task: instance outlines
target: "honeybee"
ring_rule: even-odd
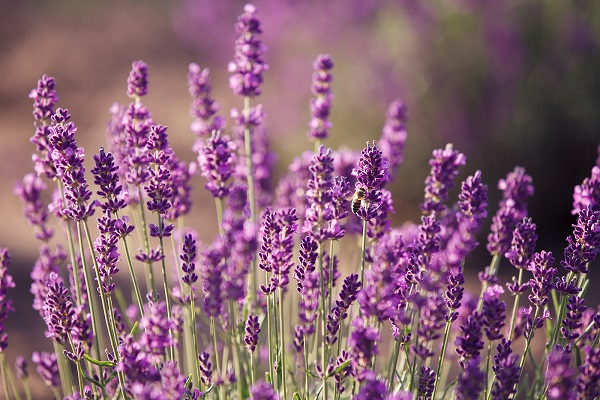
[[[351,204],[352,213],[357,214],[359,210],[362,205],[366,205],[367,200],[366,199],[366,188],[363,186],[359,186],[352,197]]]

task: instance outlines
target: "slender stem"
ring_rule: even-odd
[[[253,224],[256,224],[256,211],[254,185],[252,155],[251,134],[249,125],[244,126],[244,134],[245,156],[247,174],[248,196],[248,201],[250,209],[250,219]],[[254,254],[250,269],[249,279],[251,281],[248,286],[249,287],[252,307],[257,306],[257,287],[256,254]],[[244,96],[244,108],[243,112],[246,119],[248,118],[250,111],[250,96]]]
[[[367,221],[363,220],[362,238],[361,245],[361,256],[360,273],[361,281],[364,285],[364,278],[365,258],[366,248],[367,226]]]
[[[514,325],[515,325],[519,302],[521,293],[520,294],[520,290],[515,296],[514,302],[511,319],[509,331],[509,339],[511,339],[511,341],[514,334]],[[519,271],[518,282],[519,290],[521,289],[520,287],[522,283],[523,275],[524,268],[520,268]]]
[[[193,292],[190,285],[190,301],[191,323],[191,329],[193,345],[194,354],[194,370],[195,376],[194,385],[200,385],[200,378],[201,374],[198,360],[199,358],[198,343],[197,339],[195,311],[195,306]],[[188,367],[192,368],[191,366]]]
[[[240,361],[240,357],[238,343],[238,325],[235,317],[236,315],[233,301],[231,299],[229,302],[229,311],[231,331],[231,342],[234,360],[234,367],[237,379],[236,380],[236,385],[238,393],[238,398],[242,399],[242,385],[244,377],[242,375],[242,369]]]
[[[129,270],[134,291],[137,304],[140,312],[140,316],[143,317],[144,315],[144,311],[143,302],[141,294],[137,280],[137,277],[133,265],[130,252],[126,237],[124,236],[122,239],[124,247],[127,263]]]
[[[452,322],[450,318],[448,318],[445,328],[443,340],[440,355],[438,361],[436,376],[432,397],[432,399],[435,399],[435,395],[438,387],[438,383],[440,379],[442,369],[443,361],[444,361],[447,347],[449,336],[451,324]],[[450,316],[453,314],[454,310],[451,308],[448,315]]]
[[[282,376],[283,394],[283,398],[287,400],[287,392],[286,371],[287,367],[286,362],[286,354],[285,341],[284,318],[283,295],[283,291],[281,287],[278,288],[279,300],[280,325],[281,331],[281,352]]]
[[[488,344],[487,354],[486,361],[485,382],[484,399],[488,399],[491,394],[490,373],[490,362],[492,346],[492,342],[491,340]]]
[[[523,355],[521,358],[519,363],[518,378],[516,381],[518,386],[522,373],[525,361],[525,359],[528,353],[530,346],[531,340],[533,339],[535,328],[535,322],[537,318],[539,310],[539,307],[536,306],[536,308],[533,319],[533,324],[531,328],[531,330],[528,337],[526,338],[526,342],[524,350]]]
[[[223,199],[221,198],[215,198],[215,202],[217,215],[218,229],[220,237],[224,236],[224,230],[222,222],[223,214],[223,208],[224,210],[223,203]]]
[[[78,382],[79,392],[83,394],[83,373],[80,361],[78,360],[76,363],[77,372],[78,376]],[[74,353],[76,350],[76,348],[70,332],[69,331],[68,336],[68,337],[71,347]]]
[[[0,357],[2,358],[1,372],[4,391],[5,395],[5,399],[10,399],[10,397],[7,374],[8,374],[8,367],[4,353],[0,353]],[[18,397],[18,392],[13,390],[16,394]]]
[[[144,245],[144,249],[145,253],[149,256],[150,252],[149,237],[148,236],[146,218],[145,216],[142,187],[138,186],[139,207],[141,220],[142,234],[143,241]],[[152,262],[148,262],[147,265],[148,269],[148,273],[146,277],[148,284],[148,290],[151,291],[153,301],[156,301],[156,291],[154,279],[153,268]]]
[[[211,334],[213,341],[214,357],[218,376],[220,377],[222,376],[219,355],[217,339],[215,321],[215,319],[212,315],[210,318],[210,328]],[[217,393],[217,398],[219,397]],[[223,387],[223,385],[220,386]]]
[[[268,348],[269,352],[269,371],[271,379],[273,386],[275,386],[274,365],[274,357],[273,352],[274,348],[273,337],[273,330],[271,318],[273,312],[270,296],[269,294],[267,297],[267,312],[266,316],[267,322]],[[268,278],[267,283],[268,285]]]
[[[394,344],[394,348],[392,356],[390,360],[390,364],[388,368],[388,391],[392,393],[393,387],[393,383],[394,381],[396,368],[400,350],[400,342],[399,338],[395,338]]]
[[[321,364],[323,371],[326,371],[327,346],[325,346],[326,336],[326,323],[327,313],[325,303],[325,278],[323,260],[323,243],[319,241],[318,248],[318,262],[320,277],[320,294],[321,334],[322,345],[321,346]],[[323,385],[323,399],[327,400],[328,393],[325,374],[322,379]]]
[[[328,300],[328,305],[327,310],[331,310],[332,306],[333,292],[334,270],[334,240],[330,240],[329,258],[329,281],[328,279],[329,286],[328,295],[329,293]]]
[[[172,321],[171,304],[171,299],[169,293],[168,281],[166,268],[166,264],[164,252],[164,241],[161,233],[159,238],[160,246],[160,250],[162,254],[161,265],[164,292],[167,311],[167,318]],[[167,355],[169,360],[175,360],[174,335],[173,331],[170,327],[168,332],[171,344],[169,346]],[[159,227],[159,231],[162,232],[164,227],[164,221],[161,215],[157,213]]]

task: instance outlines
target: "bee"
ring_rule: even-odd
[[[352,213],[357,214],[361,206],[366,206],[366,189],[364,186],[360,186],[355,192],[353,196],[352,195],[351,205]]]

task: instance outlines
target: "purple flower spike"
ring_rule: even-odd
[[[68,343],[69,341],[68,335],[71,333],[75,323],[75,312],[69,291],[65,286],[61,278],[56,273],[51,273],[49,279],[46,283],[48,290],[44,306],[44,319],[48,328],[46,336],[53,339],[59,344]]]
[[[562,346],[558,345],[548,353],[548,365],[545,377],[546,382],[548,386],[547,393],[547,398],[551,400],[575,400],[575,395],[574,391],[575,385],[575,376],[574,372],[570,366],[572,355],[570,351],[562,348]]]
[[[497,340],[503,338],[501,330],[505,325],[505,312],[507,307],[506,304],[500,297],[504,292],[501,286],[497,285],[493,285],[488,287],[484,293],[483,297],[482,316],[482,321],[486,335],[489,340]]]
[[[231,74],[229,81],[229,85],[236,95],[253,97],[260,95],[261,91],[260,87],[263,82],[263,72],[268,70],[268,66],[265,62],[263,58],[266,48],[257,36],[262,33],[260,21],[257,16],[257,10],[255,6],[247,3],[244,7],[244,13],[238,17],[235,27],[236,32],[240,34],[239,38],[235,42],[235,49],[234,60],[228,64],[228,70]]]
[[[484,346],[484,343],[482,339],[482,326],[481,317],[477,314],[469,315],[465,321],[460,327],[460,331],[462,332],[462,336],[457,336],[455,343],[456,347],[456,352],[460,355],[459,363],[462,368],[465,369],[470,360],[477,358]]]
[[[577,223],[574,227],[573,235],[567,238],[568,245],[564,251],[564,260],[560,263],[567,271],[575,273],[589,273],[588,264],[594,260],[600,247],[600,211],[595,211],[589,206],[579,212]]]
[[[223,280],[223,267],[225,250],[223,247],[224,245],[220,237],[217,237],[213,243],[203,253],[203,262],[201,263],[202,289],[205,295],[203,303],[203,308],[209,317],[217,317],[222,314],[223,296],[221,288]]]
[[[405,142],[407,138],[406,126],[407,120],[407,108],[405,104],[399,100],[395,100],[389,105],[386,116],[386,122],[383,128],[381,137],[378,142],[378,146],[381,150],[384,157],[389,162],[390,176],[395,177],[400,166],[404,160],[404,154]]]
[[[554,276],[558,270],[552,267],[554,262],[554,258],[551,252],[542,251],[542,252],[534,254],[528,268],[528,270],[532,272],[533,276],[529,282],[529,286],[533,292],[529,296],[529,300],[535,305],[541,308],[545,306],[549,300],[548,296],[553,287]]]
[[[55,353],[40,352],[34,352],[32,355],[32,362],[36,365],[36,369],[45,384],[54,388],[58,388],[61,382],[60,380],[57,359]]]
[[[12,306],[12,300],[8,298],[7,293],[9,288],[14,288],[15,284],[11,275],[9,275],[7,270],[10,260],[10,254],[6,248],[0,248],[0,352],[4,352],[8,345],[8,336],[4,331],[4,323],[8,317],[8,312],[14,312],[14,308]]]
[[[485,383],[485,375],[483,371],[481,371],[479,367],[480,361],[479,356],[470,360],[462,372],[459,376],[455,394],[456,394],[456,400],[465,400],[478,399]]]
[[[385,381],[378,379],[374,372],[369,371],[366,375],[362,388],[358,394],[351,399],[354,400],[364,400],[381,399],[385,399],[387,394],[387,389]]]
[[[148,84],[148,69],[146,64],[143,61],[139,60],[132,63],[132,69],[129,76],[127,80],[127,94],[130,98],[137,99],[147,94],[148,90],[147,86]]]
[[[48,217],[47,208],[41,198],[42,191],[46,189],[46,185],[39,176],[32,173],[25,175],[22,183],[17,183],[14,192],[20,198],[23,205],[23,213],[30,223],[36,230],[35,237],[41,241],[47,241],[53,236],[53,230],[46,226]]]
[[[499,208],[492,220],[491,232],[488,236],[488,241],[487,248],[490,253],[502,255],[508,251],[511,245],[512,235],[517,223],[527,216],[527,198],[533,196],[534,190],[531,177],[525,173],[524,169],[520,167],[516,167],[513,172],[509,173],[506,178],[499,180],[498,187],[503,193],[501,201],[499,203]]]
[[[53,179],[55,175],[56,171],[50,156],[52,151],[49,140],[51,121],[51,117],[54,113],[54,107],[58,99],[56,91],[54,78],[44,75],[38,82],[36,87],[30,92],[29,97],[34,100],[33,107],[33,111],[35,132],[30,140],[36,147],[38,154],[33,155],[34,168],[38,176],[44,174],[49,179]]]
[[[258,322],[258,316],[249,314],[248,318],[246,322],[244,342],[250,353],[254,353],[257,345],[260,331],[260,326]]]
[[[22,381],[26,380],[29,376],[28,369],[28,364],[25,358],[21,356],[18,356],[15,361],[15,367],[17,374],[18,378]]]
[[[271,385],[264,381],[260,381],[250,388],[250,400],[278,400],[280,399],[277,393]]]
[[[444,203],[448,198],[448,192],[454,186],[453,181],[458,173],[458,168],[466,163],[466,157],[458,151],[453,149],[453,144],[447,144],[445,149],[438,149],[433,151],[433,157],[429,162],[431,169],[430,173],[425,181],[425,199],[420,208],[426,213],[439,212],[446,209]]]
[[[503,339],[497,346],[498,353],[494,358],[494,364],[492,367],[492,371],[496,374],[496,379],[493,386],[491,396],[492,400],[501,400],[510,398],[516,393],[516,389],[519,377],[519,369],[518,365],[519,357],[512,353],[511,344],[510,340],[506,341]]]
[[[175,328],[174,321],[167,318],[167,307],[165,302],[149,302],[147,312],[140,321],[140,327],[144,330],[140,342],[145,348],[146,352],[153,363],[159,363],[164,360],[166,353],[166,349],[170,346],[175,345],[173,337],[168,333]]]
[[[212,378],[213,374],[212,369],[212,364],[210,361],[210,357],[209,353],[203,351],[198,357],[201,374],[201,384],[208,387],[212,382]]]
[[[116,227],[116,221],[121,221],[112,219],[108,215],[104,215],[98,219],[98,229],[100,234],[94,243],[94,248],[96,252],[96,259],[98,263],[99,271],[103,293],[110,294],[115,290],[115,283],[112,282],[112,277],[120,270],[116,267],[120,257],[117,246],[120,236]]]
[[[380,334],[376,329],[365,325],[365,320],[359,317],[352,322],[353,329],[351,334],[347,341],[352,355],[353,357],[351,363],[353,370],[353,376],[358,382],[362,382],[366,377],[365,373],[372,367],[371,363],[374,355],[378,354],[377,342],[380,342]]]
[[[236,162],[236,144],[226,135],[222,135],[220,131],[213,131],[211,137],[206,141],[206,145],[199,151],[198,160],[202,175],[208,180],[204,187],[216,198],[223,198],[228,195],[231,185],[228,179],[233,175]]]
[[[561,333],[567,340],[572,341],[579,337],[579,333],[577,330],[583,326],[582,318],[583,314],[586,308],[584,299],[577,296],[573,296],[569,298],[568,303],[566,307],[568,311],[566,317],[562,322]]]
[[[384,184],[389,181],[389,164],[383,157],[382,153],[376,146],[375,142],[371,143],[367,142],[367,146],[361,151],[361,156],[357,164],[357,167],[352,170],[352,175],[358,179],[355,185],[356,194],[362,193],[361,197],[365,200],[360,200],[360,206],[357,215],[364,220],[369,220],[375,217],[380,206],[382,199],[381,189]]]
[[[198,152],[203,147],[204,143],[200,138],[208,135],[215,130],[219,130],[225,128],[225,119],[217,114],[220,105],[210,96],[212,91],[208,68],[201,70],[197,64],[193,63],[189,65],[188,80],[188,90],[192,98],[192,102],[190,108],[190,113],[195,119],[191,125],[191,130],[198,138],[193,147],[193,151]]]
[[[182,261],[182,269],[185,274],[181,280],[189,286],[191,286],[198,280],[198,276],[195,272],[196,248],[196,242],[192,234],[186,234],[184,240],[182,247],[182,252],[179,257]]]
[[[64,186],[65,205],[62,210],[65,216],[75,221],[85,220],[94,213],[95,202],[88,203],[91,197],[92,193],[88,188],[85,177],[84,158],[83,148],[78,148],[74,136],[77,129],[72,122],[68,122],[70,118],[68,111],[69,110],[58,108],[52,118],[55,125],[50,128],[50,145],[52,149],[51,157],[56,169],[56,174],[61,180]]]
[[[533,223],[531,218],[525,218],[517,224],[513,234],[510,250],[504,255],[511,263],[514,267],[523,269],[527,267],[534,252],[537,240],[536,225]]]
[[[573,207],[572,214],[574,215],[578,214],[589,206],[591,208],[596,211],[600,211],[600,166],[596,165],[592,169],[590,177],[584,179],[583,184],[575,186],[573,197]]]
[[[418,400],[432,400],[432,396],[434,387],[435,379],[435,371],[428,367],[422,365],[419,375],[419,381],[417,390]]]
[[[600,388],[599,384],[600,380],[600,348],[595,347],[587,350],[587,357],[584,363],[580,366],[579,371],[580,373],[576,383],[577,391],[577,400],[591,399],[600,396]]]
[[[329,130],[332,125],[328,118],[330,113],[332,98],[331,87],[333,62],[330,56],[326,54],[322,54],[318,56],[313,65],[314,70],[312,78],[311,92],[316,97],[310,100],[311,122],[310,120],[308,134],[309,138],[322,140],[329,136]]]

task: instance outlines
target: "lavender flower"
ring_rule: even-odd
[[[327,330],[326,343],[329,345],[333,345],[338,339],[338,334],[341,322],[348,317],[348,311],[352,304],[357,298],[357,296],[362,286],[362,282],[359,281],[359,274],[352,274],[345,278],[343,285],[338,298],[335,302],[335,305],[327,316],[326,332]]]
[[[593,211],[590,206],[581,210],[578,215],[577,225],[573,225],[574,229],[573,235],[567,238],[568,245],[564,251],[564,260],[560,263],[567,271],[575,273],[589,273],[588,264],[595,259],[600,245],[600,211]]]
[[[353,375],[356,381],[361,382],[366,378],[365,373],[372,367],[371,363],[374,355],[378,354],[377,344],[380,340],[379,332],[375,329],[366,325],[364,319],[360,317],[352,322],[353,329],[347,341],[352,355],[352,359],[351,363],[353,370]]]
[[[448,320],[452,322],[458,318],[458,314],[457,310],[460,308],[462,299],[464,292],[464,288],[465,278],[461,271],[453,273],[448,274],[448,283],[446,287],[447,289],[445,293],[445,301],[450,313],[448,316]]]
[[[575,399],[575,395],[574,391],[575,385],[575,379],[574,372],[570,366],[572,356],[570,351],[562,348],[562,346],[558,345],[548,353],[548,365],[545,377],[548,386],[547,393],[547,398],[553,400],[571,400]]]
[[[426,366],[422,366],[419,375],[419,381],[417,391],[417,400],[431,400],[433,392],[435,380],[435,372],[430,368]]]
[[[497,347],[498,352],[496,356],[494,356],[494,365],[492,366],[492,370],[495,374],[496,378],[492,389],[491,396],[492,400],[496,400],[507,399],[516,393],[516,388],[519,377],[518,356],[512,353],[511,344],[511,340],[505,341],[503,338]]]
[[[167,348],[175,345],[174,338],[169,331],[175,329],[175,325],[174,321],[167,318],[167,306],[165,302],[154,302],[150,301],[148,304],[148,310],[140,321],[140,327],[144,330],[139,343],[145,347],[147,357],[155,364],[161,362],[165,358]]]
[[[421,303],[421,317],[418,332],[418,343],[412,346],[413,352],[423,360],[432,357],[434,354],[432,350],[432,342],[439,338],[448,318],[443,298],[440,294],[428,293],[421,295],[426,297],[415,300]]]
[[[109,152],[107,154],[101,146],[98,154],[93,156],[95,163],[95,167],[90,171],[94,176],[94,183],[101,188],[96,193],[106,200],[101,205],[102,210],[106,213],[114,214],[126,207],[125,199],[121,196],[123,192],[123,188],[119,181],[118,172],[118,167],[115,163],[114,156]]]
[[[276,392],[271,385],[264,381],[260,381],[256,383],[250,389],[250,400],[279,400],[280,398]]]
[[[181,373],[176,362],[168,361],[163,364],[161,371],[161,393],[165,400],[179,400],[183,398],[185,391],[186,376]]]
[[[182,246],[182,252],[179,256],[182,262],[182,269],[185,274],[182,278],[182,281],[191,287],[197,280],[198,276],[195,272],[196,247],[196,242],[192,234],[187,234],[184,238],[184,242]]]
[[[46,242],[53,236],[53,230],[47,226],[47,218],[48,220],[47,208],[41,198],[41,193],[47,187],[40,177],[32,173],[25,175],[22,183],[17,183],[14,192],[20,198],[23,205],[23,213],[30,223],[36,230],[35,235],[36,239]]]
[[[136,100],[143,96],[147,94],[148,90],[147,87],[148,83],[147,76],[147,65],[143,61],[139,60],[132,63],[132,69],[129,76],[127,80],[127,95],[132,98]]]
[[[509,250],[512,238],[512,233],[515,228],[517,223],[527,216],[527,198],[533,196],[534,190],[531,177],[525,173],[524,169],[520,167],[516,167],[513,172],[509,173],[505,179],[501,179],[498,184],[498,188],[503,192],[502,198],[499,204],[499,208],[492,220],[491,232],[488,236],[487,250],[492,254],[504,254]]]
[[[592,169],[590,177],[584,179],[583,183],[575,187],[573,195],[573,207],[572,214],[577,215],[583,210],[589,207],[593,210],[600,211],[600,166],[596,165]]]
[[[160,381],[160,373],[153,364],[152,357],[143,350],[143,346],[138,342],[137,343],[131,335],[127,335],[119,345],[119,353],[121,357],[118,361],[115,370],[123,373],[126,382],[124,389],[129,396],[133,396],[133,390],[140,384],[149,384]]]
[[[594,347],[587,350],[587,356],[585,361],[579,368],[580,373],[577,379],[576,384],[577,399],[581,400],[593,398],[600,396],[600,388],[598,383],[600,382],[600,348]]]
[[[482,317],[482,321],[487,338],[491,341],[502,338],[501,330],[505,324],[505,319],[506,303],[499,297],[505,292],[499,285],[494,285],[487,288],[483,295]]]
[[[219,109],[219,104],[210,96],[212,91],[208,68],[201,70],[197,64],[193,63],[189,65],[188,80],[188,90],[192,98],[192,102],[190,106],[190,114],[195,118],[191,126],[191,130],[198,138],[193,147],[193,151],[198,152],[203,146],[203,142],[200,138],[208,135],[212,132],[224,128],[225,124],[225,119],[217,113]]]
[[[57,173],[51,158],[52,148],[49,141],[50,132],[50,128],[52,124],[51,118],[54,113],[54,107],[58,99],[56,91],[54,78],[45,75],[37,82],[37,86],[30,92],[29,97],[34,100],[33,106],[33,110],[35,132],[30,140],[35,146],[39,154],[34,154],[32,158],[34,163],[34,169],[38,176],[43,174],[49,179],[53,179]]]
[[[466,159],[464,155],[458,151],[453,149],[452,144],[447,144],[445,149],[433,150],[433,157],[429,162],[431,169],[430,173],[425,181],[425,199],[421,206],[423,212],[429,214],[433,212],[442,212],[446,207],[444,203],[448,198],[448,193],[453,185],[453,180],[458,173],[458,168],[466,163]]]
[[[235,49],[234,60],[228,64],[228,70],[231,74],[229,81],[229,85],[236,95],[253,97],[260,95],[261,91],[260,87],[263,82],[263,72],[269,69],[263,58],[266,48],[257,36],[262,33],[260,20],[257,17],[257,10],[255,6],[247,3],[244,7],[244,13],[240,15],[235,26],[236,32],[241,35],[235,42]]]
[[[317,309],[319,304],[320,289],[319,274],[315,269],[315,265],[318,254],[317,255],[318,244],[312,236],[306,236],[301,240],[299,256],[299,262],[294,271],[294,277],[297,282],[297,290],[301,295],[298,305],[298,310],[299,324],[295,329],[295,347],[298,352],[302,351],[305,338],[311,335],[315,332],[314,322],[318,315]]]
[[[383,128],[381,137],[378,142],[378,146],[381,150],[384,158],[388,160],[389,163],[390,177],[395,177],[401,164],[404,162],[404,154],[405,142],[407,138],[406,126],[407,120],[407,107],[401,100],[394,100],[389,106],[386,115],[386,122]]]
[[[12,306],[12,300],[8,298],[7,294],[9,288],[14,288],[15,284],[11,275],[9,275],[7,270],[10,260],[10,255],[7,248],[0,248],[0,353],[4,352],[8,345],[8,334],[4,332],[4,323],[8,317],[9,312],[14,312],[14,308]]]
[[[477,359],[484,346],[484,343],[482,339],[482,326],[481,317],[477,314],[469,315],[460,327],[460,331],[462,332],[462,336],[457,336],[455,343],[457,353],[460,356],[459,363],[462,368],[466,369],[471,360]]]
[[[201,384],[207,387],[212,383],[212,378],[213,374],[212,369],[212,365],[210,361],[210,356],[207,352],[203,351],[198,357],[201,375],[200,378]]]
[[[203,308],[209,317],[219,317],[222,313],[223,294],[221,288],[223,277],[224,250],[224,245],[218,236],[213,243],[203,253],[203,261],[201,265],[202,288],[205,295],[203,302]]]
[[[51,157],[56,169],[56,175],[62,182],[64,186],[65,205],[62,211],[64,215],[75,221],[80,221],[86,219],[93,214],[95,202],[88,203],[91,197],[91,192],[88,188],[85,177],[85,169],[83,166],[83,149],[78,147],[74,137],[76,130],[75,124],[69,122],[70,116],[67,109],[58,108],[52,118],[55,125],[50,128],[49,142],[52,149]]]
[[[44,319],[48,328],[46,336],[53,339],[60,344],[69,342],[68,336],[73,328],[75,319],[75,312],[69,291],[65,286],[61,278],[56,273],[50,273],[49,280],[45,283],[48,290],[45,301],[44,308]]]
[[[46,283],[50,278],[50,274],[59,272],[58,266],[66,260],[67,255],[63,252],[61,247],[57,247],[56,251],[52,251],[48,245],[44,244],[39,249],[40,255],[34,266],[30,275],[32,282],[30,292],[34,295],[33,304],[33,308],[39,312],[41,317],[44,318],[44,305],[48,290]]]
[[[234,171],[236,160],[236,147],[234,142],[226,135],[221,135],[220,131],[213,131],[211,137],[206,141],[206,145],[199,151],[198,160],[202,175],[208,180],[204,187],[216,198],[222,198],[228,195],[231,184],[228,182]]]
[[[459,375],[455,393],[457,400],[464,400],[477,399],[483,389],[485,382],[485,373],[479,369],[480,360],[478,356],[469,360],[464,367],[463,371]]]
[[[389,164],[383,157],[382,153],[376,146],[375,142],[368,143],[361,153],[361,157],[357,163],[357,167],[352,170],[352,175],[358,179],[354,189],[364,191],[364,201],[361,201],[361,205],[357,215],[364,220],[369,220],[375,217],[378,209],[381,205],[381,188],[385,183],[389,181]]]
[[[100,234],[94,243],[94,248],[96,255],[102,290],[107,295],[111,294],[115,288],[115,284],[111,279],[119,270],[116,266],[120,256],[117,250],[117,246],[120,236],[117,231],[116,226],[116,220],[111,219],[109,216],[105,215],[98,219],[98,229]]]
[[[308,202],[308,207],[305,212],[305,222],[303,228],[303,232],[310,233],[319,243],[328,239],[327,223],[333,218],[332,200],[331,191],[333,183],[333,160],[331,150],[322,145],[312,159],[309,167],[310,175],[306,192],[306,198]]]
[[[579,332],[576,331],[583,326],[582,317],[586,307],[584,304],[586,300],[577,296],[571,296],[566,307],[568,311],[566,316],[562,322],[561,333],[568,341],[572,341],[579,337]]]
[[[260,326],[258,322],[258,316],[251,314],[249,314],[246,322],[244,342],[250,353],[254,353],[255,350],[258,343],[258,336],[260,332]]]
[[[122,118],[124,141],[122,148],[112,148],[111,151],[116,154],[124,154],[125,158],[122,161],[123,166],[120,166],[119,172],[125,172],[124,177],[128,184],[137,187],[143,185],[149,179],[150,161],[148,153],[147,145],[150,128],[153,123],[149,110],[140,102],[130,103],[126,109]],[[132,200],[140,201],[135,196]]]
[[[330,71],[333,67],[333,63],[331,57],[326,54],[320,54],[313,64],[314,71],[312,77],[311,92],[316,97],[310,100],[311,122],[310,120],[308,134],[309,138],[319,140],[326,139],[329,135],[329,131],[332,125],[328,118],[330,113],[332,98],[331,87],[332,75]]]
[[[32,357],[32,362],[36,365],[36,369],[45,384],[54,388],[58,388],[61,382],[60,380],[57,359],[55,353],[41,352],[33,352]]]
[[[21,356],[18,356],[15,361],[15,367],[17,374],[18,378],[22,381],[23,381],[27,380],[29,376],[28,369],[28,364],[25,358]]]
[[[504,255],[511,263],[511,264],[517,268],[526,268],[528,265],[535,250],[535,245],[537,241],[536,225],[532,222],[531,218],[525,218],[517,224],[514,230],[510,250]]]
[[[354,400],[365,400],[380,399],[384,399],[387,394],[386,384],[383,380],[377,379],[377,376],[371,370],[366,375],[362,388],[358,394],[351,399]]]
[[[554,262],[554,258],[551,252],[542,251],[534,254],[529,264],[528,269],[533,275],[528,285],[532,289],[532,294],[528,296],[531,303],[541,308],[547,304],[548,300],[548,296],[553,287],[553,282],[557,269],[552,267]]]

